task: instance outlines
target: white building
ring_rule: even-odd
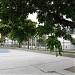
[[[58,39],[61,43],[62,44],[62,48],[65,50],[72,50],[70,49],[75,50],[75,45],[72,45],[70,41],[63,39],[63,36],[62,38],[58,38]],[[37,41],[38,37],[34,37],[36,38],[30,39],[30,46],[34,46],[37,47],[38,46],[38,42]],[[18,44],[18,42],[16,41],[10,40],[10,39],[6,37],[5,40],[6,38],[5,45],[9,45]],[[41,38],[46,39],[49,37],[46,35],[45,35]],[[73,36],[74,39],[75,37],[75,35],[71,35]]]
[[[75,45],[72,45],[70,41],[66,40],[65,40],[62,38],[58,38],[58,39],[61,43],[62,44],[62,48],[65,50],[72,50],[70,49],[75,50]]]
[[[18,42],[16,41],[14,41],[10,39],[7,37],[5,39],[5,45],[7,45],[18,44]]]

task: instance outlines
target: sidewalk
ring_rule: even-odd
[[[49,54],[52,55],[56,55],[55,52],[50,52],[49,50],[45,50],[44,48],[39,49],[35,48],[31,49],[32,48],[28,49],[22,48],[17,48],[18,50],[27,51],[39,53]],[[75,50],[65,50],[62,54],[62,56],[67,57],[75,58]]]
[[[75,66],[75,59],[73,58],[59,56],[57,57],[54,55],[44,54],[35,52],[23,51],[25,50],[21,51],[20,49],[5,49],[10,51],[11,52],[7,53],[0,54],[0,74],[3,75],[9,75],[7,74],[12,75],[12,74],[15,75],[23,75],[21,74],[28,75],[74,75],[74,72],[72,72],[68,70],[65,69]]]
[[[31,52],[42,53],[52,55],[56,55],[55,52],[51,52],[48,50],[46,49],[45,51],[45,48],[37,49],[39,48],[29,48],[31,49],[24,48],[20,48],[16,47],[18,48],[8,47],[10,48],[0,48],[1,49],[15,49],[23,51],[27,51]],[[64,50],[64,53],[63,51],[62,56],[67,57],[75,58],[75,50]]]

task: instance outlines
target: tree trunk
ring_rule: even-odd
[[[21,42],[19,42],[19,48],[21,48]]]
[[[29,39],[28,41],[28,50],[29,48]]]
[[[32,48],[32,37],[31,39],[31,50]]]
[[[33,48],[33,36],[32,38],[32,50]]]
[[[37,46],[37,41],[35,36],[35,49]]]

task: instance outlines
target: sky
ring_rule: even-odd
[[[37,13],[32,13],[34,14],[29,14],[28,19],[30,19],[35,22],[38,22],[37,17]]]
[[[37,15],[37,13],[32,13],[34,14],[29,14],[28,19],[30,19],[35,22],[38,22]],[[73,21],[69,18],[66,18],[66,16],[63,16],[63,18],[69,21]]]

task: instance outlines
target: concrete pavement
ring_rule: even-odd
[[[13,49],[8,49],[9,51],[9,53],[0,53],[0,74],[3,75],[13,75],[11,74],[16,75],[23,75],[21,74],[28,75],[74,75],[74,72],[71,72],[64,69],[69,68],[75,66],[75,59],[73,58],[59,56],[57,57],[53,55],[38,53],[26,51],[24,51]]]

